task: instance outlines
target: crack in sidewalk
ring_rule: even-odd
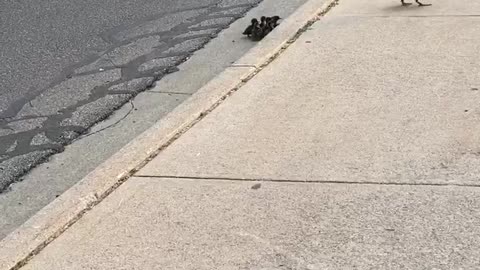
[[[130,107],[129,111],[124,114],[121,118],[117,120],[113,123],[106,126],[100,129],[93,132],[88,133],[84,135],[82,135],[73,140],[72,143],[77,141],[91,136],[102,132],[105,130],[112,128],[121,122],[129,116],[136,108],[134,104],[134,99],[130,99],[132,100],[129,100]]]
[[[391,186],[425,186],[448,187],[467,187],[480,188],[480,184],[475,184],[443,183],[421,182],[412,183],[400,182],[392,182],[370,181],[346,181],[324,180],[304,180],[272,178],[257,178],[223,177],[192,176],[158,175],[134,175],[131,177],[144,178],[151,178],[163,180],[169,179],[188,180],[205,180],[209,181],[232,182],[262,182],[285,183],[314,184],[331,184],[354,185],[368,185]]]

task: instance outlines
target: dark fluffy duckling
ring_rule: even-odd
[[[265,24],[263,28],[263,33],[265,37],[269,32],[271,32],[273,30],[274,26],[272,22],[272,20],[269,16],[268,18],[267,16]]]
[[[251,25],[250,25],[246,28],[242,34],[245,35],[247,35],[249,37],[251,36],[254,29],[255,28],[258,26],[258,20],[254,18],[254,19],[251,20]]]
[[[261,24],[257,25],[252,29],[252,33],[250,37],[255,41],[259,41],[260,40],[265,36],[264,31],[265,26],[261,27],[260,25]]]
[[[279,19],[280,21],[280,17],[278,16],[275,16],[267,18],[267,23],[269,30],[268,32],[272,31],[273,29],[279,25],[278,22]]]
[[[266,24],[266,18],[268,17],[262,16],[261,15],[260,21],[260,25],[259,25],[262,29]]]
[[[274,28],[275,27],[279,25],[278,22],[281,18],[278,16],[275,16],[271,17],[271,22]]]

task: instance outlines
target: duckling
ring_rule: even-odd
[[[272,23],[272,19],[269,17],[267,17],[265,23],[264,27],[263,28],[263,33],[265,37],[269,32],[271,32],[273,30],[274,26]]]
[[[433,4],[426,4],[422,3],[418,0],[415,0],[415,1],[418,5],[419,6],[430,6]],[[409,3],[403,2],[406,0],[401,0],[401,4],[404,6],[407,6],[412,4],[413,3]]]
[[[253,27],[251,37],[252,40],[257,41],[261,40],[265,35],[264,32],[264,26],[262,27],[259,25],[255,25],[255,27]]]
[[[265,35],[264,33],[266,21],[266,17],[264,16],[263,15],[260,19],[260,23],[258,25],[258,23],[252,28],[252,32],[250,38],[251,36],[252,40],[257,41],[261,40]]]
[[[273,26],[273,28],[274,28],[279,25],[278,22],[281,18],[278,16],[275,16],[271,17],[271,22]]]
[[[269,32],[273,30],[275,27],[279,25],[278,22],[279,19],[280,21],[280,17],[278,16],[275,16],[267,18],[267,24],[269,27]]]
[[[252,32],[255,27],[258,26],[258,20],[254,18],[251,21],[251,25],[250,25],[246,28],[242,34],[245,35],[247,35],[249,38],[252,34]]]
[[[266,24],[266,17],[265,16],[261,16],[260,21],[260,25],[259,25],[262,29]]]

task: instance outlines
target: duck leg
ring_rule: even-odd
[[[401,0],[402,7],[403,6],[407,6],[413,4],[411,3],[407,3],[403,0]]]
[[[422,3],[418,0],[415,0],[418,5],[421,6],[430,6],[433,4],[426,4]]]

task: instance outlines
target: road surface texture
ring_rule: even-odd
[[[0,49],[0,160],[0,193],[14,181],[52,154],[63,151],[65,146],[97,122],[105,118],[135,95],[151,86],[154,81],[175,70],[176,66],[187,59],[192,52],[199,49],[219,32],[262,0],[173,0],[151,1],[146,0],[114,1],[31,1],[0,1]]]

